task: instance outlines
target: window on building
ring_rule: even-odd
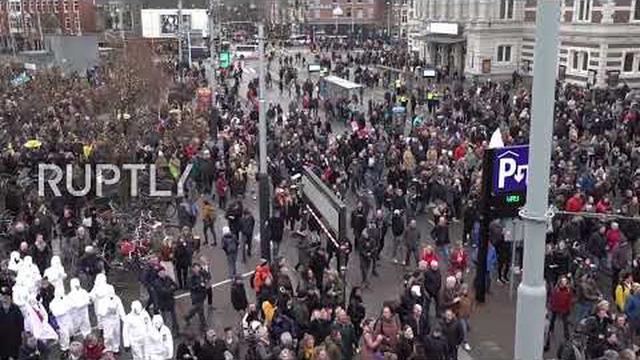
[[[512,19],[514,14],[514,0],[500,0],[500,18],[503,19]]]
[[[571,69],[579,71],[586,71],[588,70],[589,60],[589,53],[585,51],[572,51],[571,56]]]
[[[401,15],[401,21],[404,25],[405,24],[408,22],[408,16],[406,11],[403,11]]]
[[[506,62],[511,62],[511,45],[499,45],[497,49],[497,62],[503,62],[508,63]]]
[[[633,68],[634,60],[635,57],[633,53],[626,53],[624,57],[623,66],[623,72],[633,72]]]
[[[635,0],[635,3],[633,13],[633,19],[636,20],[640,20],[640,0]]]
[[[68,6],[68,0],[63,0],[63,12],[67,12],[69,11]]]
[[[352,17],[352,10],[353,9],[350,8],[346,9],[345,13],[345,17],[349,18]]]
[[[66,30],[70,30],[71,26],[71,23],[69,18],[67,18],[69,17],[65,18],[65,28]]]
[[[79,11],[79,4],[78,0],[75,0],[73,4],[73,11],[75,12]]]
[[[590,21],[591,13],[591,5],[592,0],[577,0],[576,3],[576,7],[575,11],[576,21],[586,22]]]

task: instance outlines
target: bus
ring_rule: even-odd
[[[235,45],[233,51],[234,57],[241,59],[257,59],[259,56],[259,49],[257,45],[253,44],[239,44]]]

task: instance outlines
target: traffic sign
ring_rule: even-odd
[[[223,51],[222,53],[221,51],[219,58],[219,62],[220,68],[225,69],[230,67],[231,65],[231,54],[227,51]]]
[[[528,175],[528,146],[514,146],[495,149],[493,155],[493,179],[492,194],[500,194],[518,192],[526,192],[526,188]]]

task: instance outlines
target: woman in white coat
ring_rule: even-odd
[[[62,264],[59,256],[55,255],[51,257],[50,263],[50,267],[44,270],[44,275],[54,287],[56,291],[60,291],[63,293],[65,293],[64,282],[67,276],[66,272]]]
[[[84,338],[91,333],[91,326],[89,318],[89,308],[90,298],[88,292],[81,287],[79,278],[74,278],[70,280],[70,291],[66,298],[72,310],[72,316],[74,327],[74,331],[72,335],[79,331]]]
[[[107,288],[107,295],[104,299],[100,300],[100,311],[96,310],[97,315],[99,315],[102,320],[103,332],[105,351],[115,353],[119,353],[121,340],[121,323],[126,315],[121,299],[116,295],[113,287]]]
[[[93,287],[89,295],[94,307],[95,314],[97,319],[97,324],[99,329],[103,328],[102,310],[101,307],[104,302],[103,300],[107,298],[110,293],[115,293],[113,286],[107,283],[107,279],[105,273],[100,273],[96,275]]]
[[[58,326],[58,330],[60,349],[63,352],[68,351],[70,347],[70,339],[74,332],[74,325],[72,316],[72,309],[63,292],[56,289],[55,296],[49,306],[51,313],[55,318]]]
[[[173,358],[173,339],[171,331],[164,323],[161,315],[154,315],[152,321],[152,325],[148,331],[145,343],[146,359],[144,360],[169,360]]]
[[[151,320],[149,315],[140,302],[136,300],[131,303],[131,312],[125,316],[123,328],[123,344],[125,348],[130,348],[131,350],[133,360],[146,360],[145,343],[148,330],[151,326]]]

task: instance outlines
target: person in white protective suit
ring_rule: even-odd
[[[146,338],[148,330],[151,326],[151,319],[147,311],[143,309],[142,304],[138,300],[131,302],[131,312],[125,316],[123,328],[123,344],[125,348],[130,348],[131,350],[133,360],[146,360],[145,338]]]
[[[101,313],[103,313],[101,307],[104,299],[108,297],[111,292],[115,293],[113,286],[107,283],[107,279],[105,273],[100,273],[96,275],[93,287],[89,295],[94,307],[95,314],[97,319],[98,328],[101,329],[103,328],[102,319]]]
[[[33,335],[36,340],[46,341],[50,340],[57,341],[58,339],[58,335],[49,322],[47,311],[41,303],[37,299],[35,295],[31,295],[23,313],[24,318],[25,330]]]
[[[38,288],[38,283],[41,279],[41,275],[39,270],[36,264],[34,264],[31,256],[25,256],[18,270],[16,279],[22,279],[25,285],[29,288],[30,292],[36,292]]]
[[[69,351],[71,337],[74,333],[74,325],[72,315],[72,309],[69,302],[66,298],[63,291],[56,289],[54,298],[49,305],[50,311],[55,318],[58,325],[58,330],[60,349],[63,353]]]
[[[55,255],[51,257],[50,266],[44,272],[43,276],[47,278],[54,287],[56,291],[60,291],[63,293],[65,292],[64,281],[67,276],[66,272],[62,264],[59,256]]]
[[[121,299],[117,296],[113,287],[107,288],[107,296],[100,300],[99,313],[96,309],[96,314],[102,319],[103,333],[105,351],[115,353],[119,353],[121,340],[121,321],[126,318],[126,314]]]
[[[24,314],[30,296],[32,293],[27,285],[24,281],[24,279],[16,278],[16,282],[12,289],[12,299],[14,304],[19,307]]]
[[[22,260],[18,251],[12,251],[10,254],[10,258],[7,269],[11,271],[17,273],[19,269],[21,266]]]
[[[67,294],[66,299],[71,308],[71,317],[73,320],[74,327],[72,335],[79,331],[84,338],[91,333],[91,326],[89,318],[89,310],[90,298],[88,292],[81,287],[79,278],[74,278],[70,280],[70,292]]]
[[[161,315],[154,315],[152,321],[152,325],[148,331],[145,343],[146,360],[169,360],[173,358],[173,339],[171,331],[164,323]]]

